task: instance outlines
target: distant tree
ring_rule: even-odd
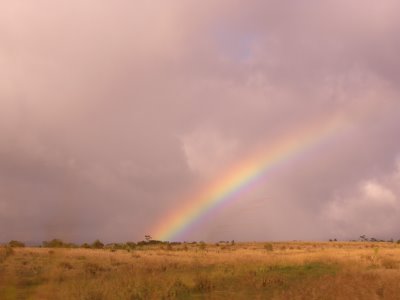
[[[92,247],[87,243],[83,243],[81,246],[81,248],[86,248],[87,249]]]
[[[9,246],[14,248],[21,247],[25,247],[25,244],[22,242],[14,240],[11,240],[8,244]]]
[[[367,239],[366,235],[361,235],[360,238],[361,241],[368,241],[368,237]]]
[[[43,241],[42,243],[43,247],[50,248],[61,248],[66,246],[66,245],[62,240],[58,239],[54,239],[50,241]]]
[[[151,239],[152,241],[152,239],[151,235],[145,235],[145,239],[148,243]]]
[[[92,243],[91,247],[95,249],[102,249],[104,248],[104,244],[99,240],[98,239],[96,240]]]

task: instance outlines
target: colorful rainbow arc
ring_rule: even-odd
[[[188,201],[184,201],[184,206],[178,210],[172,212],[160,223],[152,230],[153,237],[159,240],[173,240],[214,209],[234,198],[242,191],[250,186],[256,181],[270,173],[274,169],[284,165],[294,159],[300,158],[314,149],[335,137],[344,126],[342,118],[336,116],[328,119],[318,120],[292,132],[288,135],[272,144],[268,144],[224,173],[224,175],[201,191],[200,193]]]

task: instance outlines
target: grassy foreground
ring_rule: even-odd
[[[116,251],[85,249],[13,248],[0,247],[0,299],[172,299],[349,299],[400,299],[400,245],[393,243],[342,242],[319,243],[291,242],[266,244],[262,243],[245,243],[210,245],[183,244],[170,247],[146,246],[130,251],[120,250]]]

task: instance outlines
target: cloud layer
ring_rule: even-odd
[[[311,120],[339,113],[351,124],[340,142],[281,170],[256,189],[211,217],[200,227],[193,229],[187,239],[222,240],[313,239],[354,238],[362,234],[397,238],[400,192],[397,187],[400,119],[399,85],[400,81],[400,21],[398,1],[273,1],[125,1],[6,1],[0,4],[0,190],[0,240],[17,239],[35,241],[56,237],[77,241],[99,238],[109,241],[141,239],[166,213],[183,204],[185,196],[209,183],[213,176],[242,158],[259,144],[273,144],[277,137]]]

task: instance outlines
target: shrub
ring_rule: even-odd
[[[14,240],[12,240],[7,244],[11,247],[16,248],[21,247],[25,247],[25,244],[22,242]]]
[[[102,249],[104,248],[104,244],[99,240],[95,240],[92,244],[91,247],[95,249]]]
[[[136,243],[132,242],[126,242],[126,244],[127,248],[132,250],[136,248]]]
[[[273,247],[272,243],[267,243],[265,244],[264,245],[264,249],[268,251],[273,251]]]
[[[70,244],[66,243],[59,239],[54,239],[50,241],[43,241],[42,243],[43,247],[50,248],[69,248],[70,246]]]

